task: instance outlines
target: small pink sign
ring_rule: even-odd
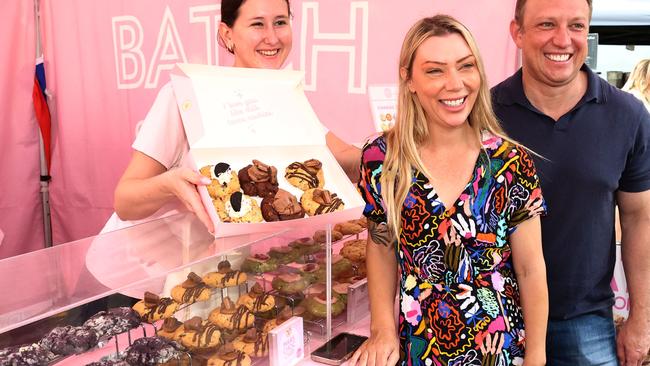
[[[270,366],[293,366],[304,358],[303,320],[301,317],[293,317],[269,332],[269,352]]]

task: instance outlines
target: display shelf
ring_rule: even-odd
[[[2,333],[112,294],[121,293],[134,297],[141,297],[145,288],[155,292],[164,284],[164,280],[168,274],[217,256],[221,253],[272,237],[279,233],[257,233],[217,239],[207,232],[193,214],[183,213],[137,225],[128,228],[91,237],[18,256],[0,260],[0,291],[8,295],[0,304],[0,333]]]

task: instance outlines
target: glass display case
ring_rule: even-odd
[[[38,343],[55,324],[61,326],[67,322],[48,322],[87,307],[98,300],[119,296],[140,313],[141,324],[118,335],[99,337],[97,344],[72,356],[59,356],[45,364],[82,365],[123,352],[139,338],[175,332],[181,355],[178,364],[185,360],[199,364],[202,354],[245,344],[267,344],[252,337],[265,337],[269,329],[291,316],[302,317],[308,340],[324,343],[337,329],[357,322],[368,314],[365,280],[365,225],[363,220],[351,219],[349,212],[331,216],[331,222],[302,220],[299,227],[268,232],[260,232],[215,239],[192,214],[180,214],[0,261],[0,288],[7,297],[0,304],[0,348],[27,343]],[[205,331],[207,325],[218,331],[218,342],[192,337],[181,338],[192,331]],[[155,306],[167,298],[173,298],[174,307],[150,317]],[[252,363],[267,362],[266,354],[253,347]],[[95,308],[77,320],[78,326],[102,308]],[[22,331],[32,335],[31,339],[14,336]]]

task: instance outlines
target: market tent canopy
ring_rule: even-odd
[[[590,32],[599,34],[599,44],[622,45],[650,45],[650,1],[646,0],[620,0],[616,1],[608,0],[593,0],[593,14],[591,23]]]
[[[650,1],[646,0],[619,0],[615,1],[609,0],[593,0],[593,14],[591,24],[593,26],[650,26]]]

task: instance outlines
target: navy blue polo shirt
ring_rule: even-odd
[[[521,70],[492,89],[494,109],[508,135],[543,157],[534,157],[544,197],[548,206],[548,213],[542,220],[542,237],[549,289],[550,319],[566,319],[589,313],[611,314],[613,293],[610,287],[615,261],[615,243],[614,220],[615,195],[618,190],[626,192],[641,192],[650,189],[650,116],[642,103],[630,94],[618,90],[583,66],[581,71],[588,74],[588,87],[585,94],[575,107],[556,121],[535,108],[524,95]]]

